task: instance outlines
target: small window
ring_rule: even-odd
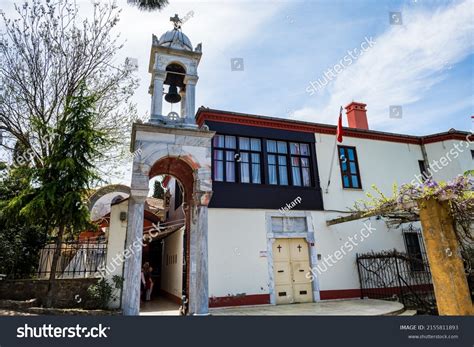
[[[471,154],[473,161],[474,159],[474,150],[471,150]]]
[[[344,188],[362,189],[358,162],[357,158],[356,147],[338,146],[339,154],[339,160],[341,172],[342,183]]]

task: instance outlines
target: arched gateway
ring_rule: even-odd
[[[202,315],[208,314],[208,211],[207,207],[212,195],[211,166],[211,140],[214,134],[206,128],[199,128],[194,122],[195,102],[195,86],[198,78],[197,69],[201,56],[200,45],[193,51],[190,40],[180,31],[180,23],[176,16],[172,19],[175,25],[174,29],[164,34],[159,40],[154,35],[151,52],[150,71],[152,75],[152,84],[150,88],[152,95],[152,105],[150,121],[146,124],[134,124],[132,132],[132,150],[134,156],[125,249],[134,249],[134,245],[141,243],[143,235],[143,224],[145,200],[149,191],[149,180],[158,175],[172,175],[180,181],[184,189],[184,197],[186,213],[187,252],[186,289],[189,300],[189,314]],[[135,252],[125,260],[122,306],[125,315],[139,315],[140,304],[141,247]],[[180,113],[170,112],[167,116],[163,116],[163,98],[170,103],[181,102]],[[163,91],[163,85],[168,85],[168,92]]]

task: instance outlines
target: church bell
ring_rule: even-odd
[[[170,85],[169,88],[168,92],[165,97],[165,100],[170,103],[177,103],[181,101],[181,97],[178,92],[177,87],[176,85]]]

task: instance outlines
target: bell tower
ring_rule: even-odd
[[[149,68],[149,72],[151,75],[151,81],[149,92],[152,96],[152,98],[149,122],[153,124],[177,127],[196,128],[197,126],[194,119],[195,113],[195,90],[198,79],[197,69],[202,55],[202,44],[199,44],[193,49],[191,42],[187,36],[181,31],[182,21],[177,14],[169,19],[174,25],[173,29],[163,34],[159,39],[154,34],[151,50]],[[164,115],[164,103],[168,103],[172,105],[178,104],[175,110]]]

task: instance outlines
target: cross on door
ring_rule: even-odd
[[[281,251],[282,246],[281,245],[277,245],[279,246],[277,247],[279,251],[280,254]]]
[[[299,249],[299,252],[301,252],[302,246],[300,245],[299,244],[297,248]]]

